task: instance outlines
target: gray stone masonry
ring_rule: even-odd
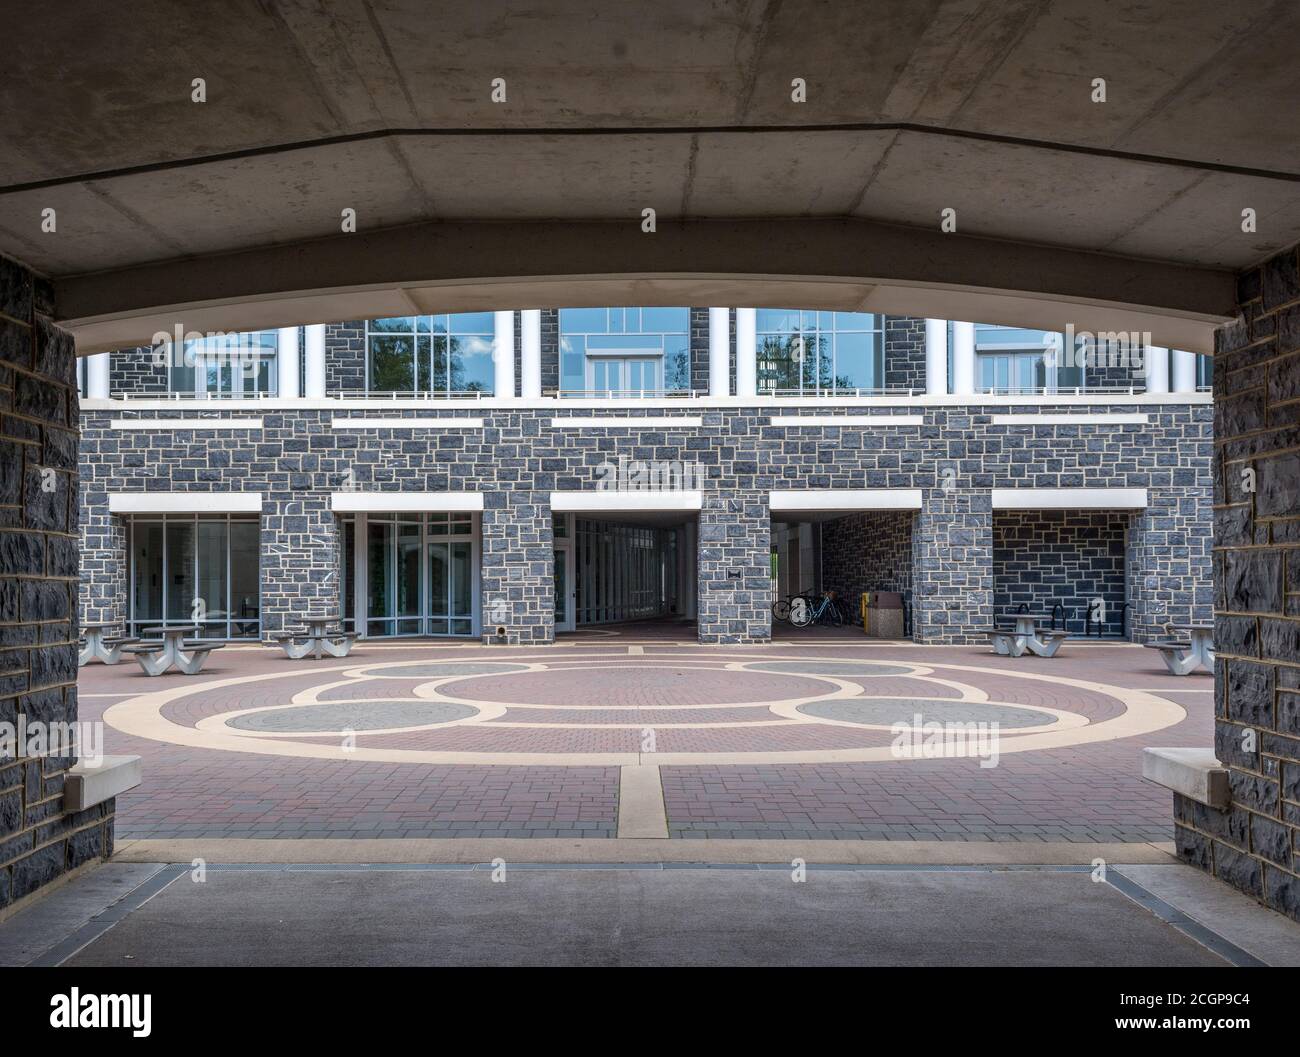
[[[73,337],[51,324],[48,287],[17,264],[0,257],[0,722],[16,724],[20,715],[29,723],[68,723],[77,721],[77,618],[75,600],[78,569],[77,441],[78,413]],[[79,813],[64,812],[63,795],[67,770],[76,761],[69,756],[28,758],[0,755],[0,910],[20,900],[66,872],[112,852],[114,804],[111,800]]]
[[[1221,811],[1174,795],[1175,836],[1180,857],[1281,912],[1300,921],[1300,248],[1293,247],[1238,279],[1239,318],[1216,334],[1214,495],[1215,723],[1215,755],[1229,769],[1230,805]]]
[[[922,426],[773,427],[771,408],[636,407],[615,412],[635,417],[699,416],[700,427],[626,429],[552,428],[550,419],[572,413],[560,402],[552,409],[440,406],[439,415],[484,418],[483,429],[342,431],[331,429],[332,416],[365,412],[302,408],[263,410],[263,430],[187,431],[185,417],[249,412],[176,408],[84,412],[81,461],[86,498],[86,576],[82,597],[87,613],[104,614],[126,593],[120,520],[105,512],[108,493],[140,491],[257,491],[263,493],[262,615],[267,634],[305,610],[337,610],[339,544],[328,498],[351,477],[359,490],[476,492],[483,494],[483,600],[508,602],[510,633],[530,642],[552,638],[549,491],[596,488],[599,464],[626,454],[629,458],[701,462],[707,474],[699,529],[700,637],[709,642],[762,641],[770,635],[768,492],[802,488],[919,488],[925,497],[912,534],[916,637],[923,642],[974,642],[994,618],[992,487],[1144,487],[1152,495],[1147,542],[1130,540],[1130,579],[1153,585],[1143,597],[1165,603],[1159,618],[1135,613],[1139,641],[1168,620],[1211,619],[1194,585],[1209,582],[1209,569],[1196,541],[1208,541],[1210,508],[1195,495],[1209,492],[1210,407],[1206,404],[1069,407],[1045,405],[1043,411],[1087,413],[1138,410],[1150,418],[1146,425],[994,426],[991,414],[1034,407],[924,407]],[[111,430],[110,417],[176,418],[176,429]],[[807,413],[839,413],[859,410],[829,402]],[[425,412],[384,408],[383,414],[409,416]],[[915,407],[898,406],[882,413],[914,413]]]

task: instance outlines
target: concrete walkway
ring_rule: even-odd
[[[0,964],[96,966],[475,965],[921,965],[1247,966],[1300,964],[1300,927],[1180,865],[1111,866],[1102,882],[1085,866],[1022,867],[809,865],[802,873],[785,864],[615,864],[507,863],[490,864],[218,864],[112,863],[74,879],[0,924]]]

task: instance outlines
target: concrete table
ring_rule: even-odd
[[[355,636],[342,631],[340,614],[323,616],[310,615],[301,617],[301,622],[307,625],[308,631],[303,642],[294,642],[296,636],[288,635],[280,637],[279,644],[290,659],[300,659],[310,654],[319,660],[325,652],[336,657],[346,657],[350,652]],[[337,638],[343,640],[336,643]]]
[[[196,635],[201,629],[199,625],[170,625],[142,629],[145,636],[160,636],[163,642],[159,648],[153,648],[143,644],[130,648],[143,670],[150,676],[160,675],[174,667],[186,674],[198,674],[210,651],[219,648],[221,644],[212,643],[184,645],[186,635]]]
[[[1042,657],[1053,657],[1066,635],[1062,632],[1050,632],[1046,640],[1039,635],[1036,623],[1039,618],[1032,614],[1018,613],[1015,617],[1015,629],[1009,645],[1009,654],[1014,657],[1020,657],[1027,651]]]
[[[1168,630],[1187,633],[1190,648],[1185,651],[1162,651],[1167,667],[1173,675],[1187,675],[1199,665],[1213,673],[1215,658],[1213,639],[1214,626],[1206,624],[1170,624]]]
[[[106,642],[110,637],[109,632],[120,627],[122,622],[90,622],[82,625],[82,630],[85,640],[85,646],[79,651],[78,666],[84,666],[96,658],[106,665],[116,665],[121,659],[122,647],[139,640],[127,638],[117,639],[111,646]]]

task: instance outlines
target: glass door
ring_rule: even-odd
[[[469,636],[472,632],[473,550],[471,541],[430,541],[428,547],[429,615],[427,619],[427,634],[435,636]]]

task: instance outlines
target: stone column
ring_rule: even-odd
[[[730,316],[728,308],[709,308],[709,397],[725,397],[730,395]]]
[[[698,637],[703,644],[741,644],[770,641],[771,631],[770,519],[767,492],[722,487],[705,491],[699,524],[697,577],[698,589]]]
[[[110,514],[107,494],[89,481],[80,501],[81,558],[80,567],[79,611],[84,622],[124,622],[129,616],[129,587],[126,576],[129,563],[126,523],[124,518]],[[93,470],[94,451],[87,451],[87,467]]]
[[[313,324],[305,327],[304,344],[304,364],[305,396],[309,399],[320,399],[326,395],[326,370],[325,337],[326,328],[324,324]]]
[[[984,631],[993,625],[993,527],[991,491],[963,486],[959,478],[948,488],[925,488],[913,538],[913,609],[915,642],[934,644],[970,644],[988,641]]]
[[[554,641],[554,570],[553,537],[549,493],[520,489],[485,493],[482,518],[481,569],[482,598],[480,603],[484,633],[494,632],[497,627],[505,627],[507,640],[512,645],[548,644]]]
[[[514,311],[496,311],[494,315],[494,339],[493,352],[494,374],[494,396],[498,398],[510,398],[515,396],[515,367],[514,360],[515,332]]]
[[[1148,507],[1134,514],[1129,528],[1126,559],[1129,582],[1129,636],[1133,642],[1144,643],[1168,639],[1167,624],[1209,623],[1213,620],[1210,537],[1214,523],[1209,480],[1203,468],[1213,459],[1209,437],[1200,443],[1185,443],[1179,446],[1180,460],[1190,463],[1177,485],[1148,489]]]
[[[289,473],[290,487],[273,490],[264,499],[261,521],[261,620],[263,641],[299,623],[302,615],[342,615],[340,584],[341,557],[339,523],[329,506],[329,492],[310,490],[310,474]]]
[[[927,318],[925,322],[925,346],[926,362],[925,373],[926,393],[930,396],[940,396],[948,394],[948,324],[946,320]]]
[[[1214,380],[1215,420],[1215,501],[1214,558],[1216,675],[1215,754],[1229,772],[1230,803],[1220,809],[1174,794],[1175,836],[1178,856],[1296,920],[1300,920],[1300,548],[1300,454],[1295,427],[1295,401],[1300,395],[1300,251],[1294,247],[1238,278],[1239,318],[1217,332]]]
[[[956,395],[972,395],[975,391],[976,367],[975,336],[975,325],[971,322],[955,321],[953,325],[953,355],[952,392]]]
[[[521,341],[521,396],[526,399],[538,399],[542,396],[541,377],[541,310],[524,310],[520,313]]]
[[[756,308],[736,308],[736,395],[740,397],[754,397],[757,391]]]
[[[284,327],[277,330],[277,394],[280,398],[293,399],[299,396],[300,383],[299,350],[299,327]]]
[[[24,716],[28,724],[70,723],[77,721],[78,459],[79,398],[73,338],[50,321],[52,299],[47,285],[16,263],[0,257],[0,466],[0,716],[12,723]],[[0,909],[8,907],[71,870],[112,854],[115,804],[112,799],[71,814],[62,806],[66,773],[76,760],[70,755],[22,756],[0,759]]]

